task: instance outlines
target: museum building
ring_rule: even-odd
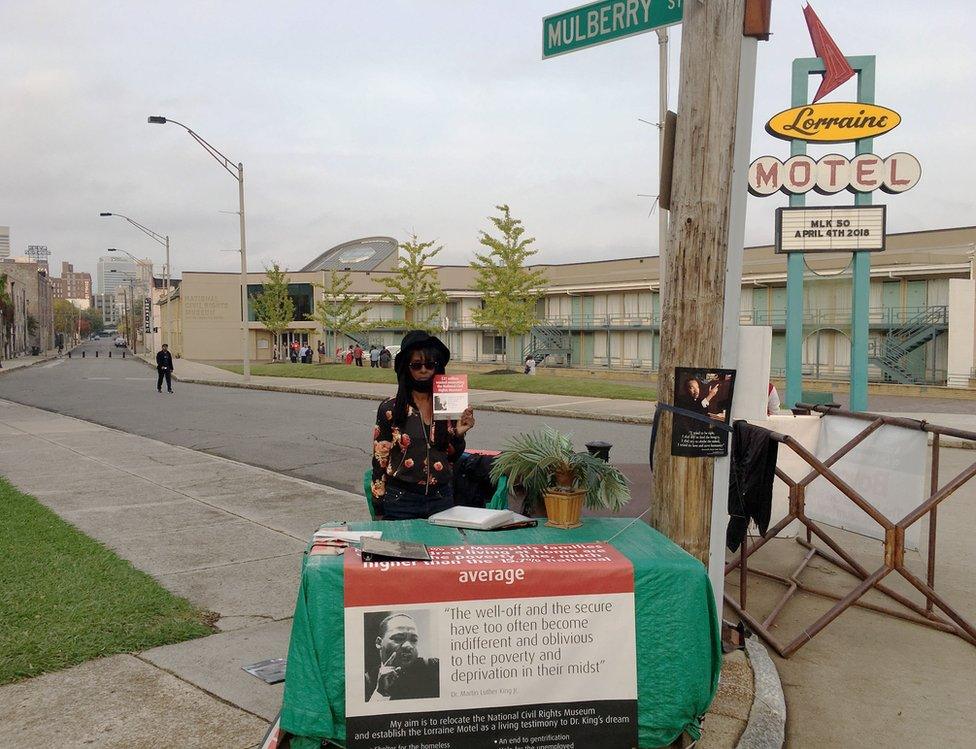
[[[471,313],[481,306],[480,294],[472,289],[475,273],[469,266],[435,266],[448,302],[428,311],[456,360],[482,363],[522,361],[528,354],[547,365],[650,372],[658,367],[660,332],[660,258],[648,256],[603,261],[537,265],[548,281],[544,296],[537,304],[538,323],[527,334],[508,341],[496,331],[476,324]],[[974,375],[976,280],[974,254],[976,226],[887,234],[885,250],[871,257],[869,375],[872,381],[967,386]],[[278,342],[283,348],[296,339],[316,347],[319,340],[332,341],[309,319],[333,270],[350,273],[351,291],[367,309],[370,330],[341,334],[337,344],[397,345],[405,331],[403,307],[383,299],[381,280],[395,269],[398,245],[394,238],[378,236],[348,242],[324,252],[301,269],[288,273],[290,294],[295,304],[294,318]],[[163,335],[177,355],[194,360],[219,362],[240,361],[240,274],[186,271],[168,300],[170,327]],[[805,378],[846,380],[850,373],[851,253],[821,253],[805,255],[803,368]],[[772,327],[772,375],[781,377],[785,372],[786,256],[768,245],[745,248],[740,303],[741,324]],[[272,360],[273,339],[248,306],[250,357],[257,362]],[[248,296],[261,293],[264,272],[248,275]]]

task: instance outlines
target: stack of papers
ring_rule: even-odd
[[[363,538],[372,538],[377,539],[382,536],[382,531],[351,531],[343,527],[335,528],[321,528],[313,534],[313,542],[324,541],[342,541],[348,543],[361,543]]]
[[[531,522],[532,519],[509,510],[495,510],[463,506],[456,506],[430,516],[428,520],[431,524],[453,527],[481,530],[489,530],[523,522]]]

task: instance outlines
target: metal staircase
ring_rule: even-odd
[[[933,341],[947,329],[947,306],[930,306],[924,308],[900,327],[889,330],[881,340],[874,345],[870,360],[882,370],[887,380],[905,384],[914,384],[923,379],[910,366],[909,355],[928,342]]]
[[[523,362],[529,355],[538,363],[542,362],[548,355],[570,355],[572,350],[569,335],[566,330],[552,326],[538,325],[531,328],[527,341],[523,348],[522,357]]]

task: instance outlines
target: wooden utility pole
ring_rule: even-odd
[[[663,404],[674,401],[674,367],[717,368],[735,352],[737,326],[745,179],[733,180],[739,107],[745,0],[692,0],[684,4],[680,61],[680,83],[671,198],[670,228],[662,272],[667,293],[662,306],[661,349],[658,398]],[[715,459],[671,456],[672,416],[666,412],[661,416],[654,456],[654,496],[650,523],[708,566],[709,562]],[[752,76],[742,76],[743,96],[748,98],[749,116],[743,117],[745,128],[751,129]],[[748,165],[748,132],[739,132],[739,155],[745,142],[745,164]],[[729,255],[730,226],[738,246],[738,258]],[[726,274],[735,306],[726,310]],[[733,186],[740,182],[743,196],[735,196]],[[723,358],[723,337],[732,339]],[[746,63],[754,66],[754,56]]]

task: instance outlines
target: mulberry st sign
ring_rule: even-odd
[[[630,36],[647,32],[682,22],[682,0],[605,0],[588,4],[543,18],[543,59],[549,58]]]

